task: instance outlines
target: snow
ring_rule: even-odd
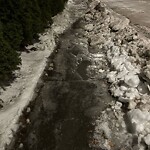
[[[143,140],[146,145],[150,146],[150,100],[149,102],[150,97],[149,93],[150,89],[150,65],[149,56],[143,57],[146,55],[143,55],[145,51],[150,49],[150,40],[142,35],[136,31],[134,27],[129,25],[129,20],[123,16],[120,15],[111,10],[107,10],[110,16],[104,15],[103,19],[101,19],[101,23],[97,23],[100,19],[99,15],[95,13],[93,18],[89,13],[86,18],[91,24],[90,19],[92,20],[97,19],[97,22],[93,25],[95,27],[91,33],[90,37],[92,42],[92,46],[95,46],[102,54],[104,50],[105,57],[101,57],[101,65],[106,58],[108,62],[109,69],[106,70],[107,66],[103,67],[104,71],[102,72],[107,74],[106,77],[110,85],[109,89],[112,95],[116,97],[117,103],[113,104],[114,113],[116,114],[117,118],[121,118],[122,113],[118,110],[122,110],[128,117],[130,123],[122,119],[122,120],[126,125],[128,124],[131,129],[136,131],[133,134],[133,137],[135,133],[139,139],[138,144],[139,144],[137,149],[144,149],[141,144]],[[128,108],[127,112],[124,112],[121,107],[127,102]],[[99,119],[105,122],[110,122],[105,118]],[[121,130],[120,132],[119,131],[116,133],[121,134]],[[99,38],[104,40],[96,40]],[[131,135],[131,133],[127,133],[127,135]],[[112,122],[111,123],[107,125],[111,126]],[[125,129],[124,127],[124,131],[129,132]],[[102,10],[100,14],[103,14]],[[110,31],[109,29],[113,29]],[[111,116],[109,113],[109,117]]]
[[[119,100],[123,102],[128,102],[135,99],[135,98],[139,98],[139,95],[136,88],[139,85],[140,81],[138,74],[140,72],[140,68],[133,63],[132,64],[132,59],[128,54],[125,50],[120,51],[120,47],[118,46],[112,46],[115,47],[107,51],[107,57],[110,62],[112,66],[116,70],[108,72],[107,77],[109,82],[113,83],[113,85],[110,90],[116,98],[117,96]],[[119,87],[118,88],[118,83],[123,80],[124,84]],[[120,87],[123,86],[125,88],[122,88]]]
[[[144,140],[146,144],[150,146],[150,134],[148,134],[148,135],[144,137]]]
[[[137,87],[139,85],[140,81],[138,75],[134,75],[134,74],[130,72],[131,73],[126,74],[124,78],[124,82],[131,87]]]
[[[90,31],[92,31],[94,29],[94,25],[93,24],[89,24],[85,26],[85,30]]]
[[[111,131],[109,127],[107,122],[105,122],[101,124],[101,128],[103,131],[106,138],[110,138],[111,136]]]
[[[114,108],[117,110],[120,110],[122,106],[122,103],[117,101]]]
[[[130,21],[128,21],[130,20],[124,17],[123,19],[119,19],[115,20],[114,21],[110,26],[112,29],[112,30],[116,31],[121,30],[127,27],[128,26]]]
[[[147,124],[150,120],[150,113],[147,111],[142,111],[139,109],[132,109],[132,110],[128,112],[128,115],[130,120],[136,131],[136,132],[141,133],[145,130],[146,130],[146,126]]]
[[[145,60],[147,65],[143,68],[138,64],[136,62],[137,57],[140,62],[144,61],[143,60],[137,56],[136,46],[135,46],[133,50],[134,52],[134,56],[130,56],[129,53],[129,45],[121,45],[116,46],[115,43],[110,46],[106,44],[112,43],[110,41],[109,43],[105,43],[105,47],[107,48],[107,58],[110,63],[112,68],[113,68],[113,71],[110,70],[107,74],[108,81],[111,83],[110,90],[113,96],[117,97],[117,100],[123,103],[129,103],[128,108],[130,110],[127,114],[131,123],[130,124],[130,128],[135,130],[135,132],[139,137],[141,134],[141,141],[140,139],[139,144],[143,139],[147,145],[150,145],[150,112],[149,95],[149,83],[141,81],[139,77],[140,72],[144,70],[144,72],[143,72],[148,79],[150,79],[150,68],[149,61]],[[134,39],[139,40],[143,45],[148,47],[150,41],[142,37],[135,36]],[[142,106],[141,105],[139,109],[137,106],[140,102]],[[136,45],[137,43],[132,43]]]
[[[0,97],[4,102],[4,107],[0,112],[0,150],[4,150],[5,144],[9,144],[13,135],[13,134],[18,128],[17,122],[22,113],[23,109],[27,106],[34,96],[35,90],[37,86],[39,80],[42,75],[44,70],[47,63],[47,60],[50,55],[53,51],[56,45],[55,44],[55,38],[56,38],[62,33],[69,28],[72,24],[74,22],[83,14],[85,6],[84,3],[76,4],[75,0],[69,0],[63,12],[59,14],[53,18],[54,22],[51,28],[46,30],[45,33],[40,35],[40,42],[33,45],[30,45],[26,48],[29,49],[33,47],[37,48],[37,51],[32,51],[29,53],[22,52],[21,56],[22,60],[21,70],[16,72],[17,77],[15,81],[9,86],[4,90],[0,89],[1,94]]]

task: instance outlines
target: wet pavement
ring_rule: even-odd
[[[100,149],[89,147],[90,143],[94,142],[92,137],[94,130],[94,125],[93,123],[97,116],[100,116],[102,111],[105,110],[113,99],[110,95],[108,91],[107,82],[103,77],[97,76],[91,78],[87,70],[88,66],[92,64],[92,59],[90,59],[88,50],[84,44],[80,43],[84,41],[81,32],[78,31],[78,27],[75,29],[71,29],[62,35],[58,41],[56,49],[50,57],[47,67],[43,76],[43,86],[40,91],[35,101],[34,101],[25,109],[24,114],[20,119],[20,127],[12,142],[8,147],[7,150],[20,150],[18,149],[27,150],[89,150],[91,149],[96,150]]]

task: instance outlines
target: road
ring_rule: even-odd
[[[102,0],[102,2],[106,3],[108,6],[117,12],[125,16],[130,19],[132,23],[137,24],[141,26],[145,26],[150,28],[150,8],[149,10],[150,6],[150,1],[148,0]]]

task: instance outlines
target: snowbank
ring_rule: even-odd
[[[150,63],[149,59],[150,47],[150,39],[148,39],[139,33],[137,33],[136,29],[129,24],[130,20],[116,13],[108,8],[103,4],[97,2],[93,0],[91,9],[89,11],[85,16],[86,23],[84,28],[86,32],[85,36],[88,38],[89,44],[89,48],[97,50],[98,55],[105,56],[100,58],[95,54],[96,59],[91,55],[93,59],[94,63],[89,67],[88,71],[96,73],[100,77],[104,74],[108,80],[110,84],[109,88],[112,96],[116,97],[117,101],[111,104],[111,108],[105,110],[103,115],[98,119],[99,122],[97,126],[102,128],[98,128],[98,134],[101,134],[101,132],[107,133],[105,130],[109,131],[109,135],[113,134],[113,138],[107,136],[107,138],[103,138],[100,136],[95,134],[96,141],[98,141],[96,145],[104,149],[114,149],[110,147],[114,145],[109,143],[110,140],[115,145],[117,145],[115,138],[118,139],[118,147],[116,146],[116,149],[122,148],[124,147],[119,147],[127,144],[131,150],[131,143],[129,146],[129,140],[132,144],[135,135],[139,138],[135,149],[142,149],[143,147],[142,142],[149,146],[150,125],[149,115],[150,117],[150,101],[149,103],[150,95]],[[110,129],[104,127],[102,122],[106,122]],[[122,104],[121,107],[115,106],[118,102]],[[127,117],[125,120],[123,116]]]

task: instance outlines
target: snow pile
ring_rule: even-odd
[[[107,128],[108,132],[112,130],[115,138],[123,136],[125,140],[121,143],[125,143],[129,140],[134,143],[134,136],[136,135],[138,138],[138,143],[133,149],[142,149],[144,141],[144,147],[149,146],[150,123],[150,100],[149,102],[150,96],[149,94],[150,90],[150,63],[149,59],[150,57],[149,53],[150,49],[150,40],[144,37],[137,33],[135,29],[129,25],[129,20],[123,16],[117,14],[111,10],[106,8],[106,6],[93,0],[91,4],[91,9],[85,15],[85,34],[84,36],[88,38],[89,46],[89,50],[94,49],[98,53],[94,54],[91,54],[93,60],[93,64],[87,68],[93,72],[101,77],[101,74],[106,74],[106,77],[110,83],[110,91],[113,96],[117,98],[118,102],[114,103],[110,111],[114,113],[117,119],[112,120],[113,116],[106,111],[105,112],[106,114],[101,116],[98,120],[99,122],[96,129],[98,133],[105,132],[106,128],[98,128],[103,126],[102,122],[107,122],[108,126],[110,126],[110,130]],[[97,140],[99,141],[98,145],[102,148],[107,149],[111,149],[111,147],[104,147],[106,141],[110,145],[109,141],[116,143],[115,139],[106,136],[105,141],[101,136],[95,135]],[[123,133],[117,126],[113,125],[113,122],[117,123],[126,124],[126,126],[122,126]],[[128,117],[124,120],[123,114]],[[131,148],[131,144],[128,144],[129,148]],[[127,131],[126,127],[130,130],[131,131]],[[118,140],[121,141],[120,137]],[[123,144],[121,148],[119,149],[123,148]]]
[[[131,128],[134,129],[133,133],[138,135],[138,142],[141,143],[142,143],[142,139],[144,141],[146,145],[150,146],[150,112],[149,112],[146,110],[141,111],[140,109],[133,109],[129,111],[128,114],[129,119],[132,126]]]
[[[140,80],[140,75],[143,70],[141,64],[136,62],[142,62],[144,58],[137,57],[138,53],[138,43],[142,41],[137,35],[136,38],[134,32],[133,35],[125,39],[128,42],[124,44],[118,46],[116,43],[111,41],[106,44],[105,47],[107,50],[107,58],[110,63],[111,67],[110,72],[108,72],[107,77],[109,82],[111,83],[110,90],[113,96],[117,97],[118,100],[123,103],[128,103],[128,109],[131,111],[127,112],[128,118],[130,122],[130,128],[134,130],[134,134],[138,135],[139,139],[139,141],[138,139],[139,146],[143,139],[145,143],[145,144],[149,146],[150,144],[150,106],[148,98],[149,100],[150,98],[149,93],[149,83],[143,82],[143,80]],[[145,58],[146,65],[147,64],[144,68],[144,72],[143,72],[148,79],[150,79],[150,68],[149,63],[147,63]],[[132,55],[130,54],[130,50],[132,51]],[[129,47],[134,47],[133,50]],[[133,45],[136,45],[135,48]],[[121,32],[125,32],[127,31],[123,31]],[[144,90],[147,88],[148,90]],[[125,27],[128,28],[128,26]],[[142,93],[144,91],[146,92]],[[143,86],[140,85],[142,84]]]
[[[149,112],[145,110],[146,111],[142,111],[139,109],[132,109],[132,110],[128,112],[128,116],[132,124],[134,129],[136,130],[134,131],[142,134],[145,132],[146,134],[146,132],[150,133],[150,127],[149,129],[150,121],[149,123],[150,119],[150,114]]]
[[[109,150],[115,149],[119,149],[123,148],[124,145],[131,140],[131,134],[127,134],[127,131],[125,130],[126,126],[123,117],[124,115],[121,110],[122,104],[119,102],[114,102],[110,103],[110,108],[108,108],[102,112],[101,116],[97,118],[95,125],[95,131],[93,137],[94,138],[96,142],[94,144],[92,143],[91,142],[90,147],[95,148],[99,148]],[[127,146],[126,148],[128,148]]]
[[[110,60],[111,66],[112,66],[114,71],[110,71],[107,75],[108,81],[112,84],[110,89],[113,95],[118,98],[121,102],[129,102],[129,103],[133,100],[141,98],[137,89],[137,88],[140,82],[138,75],[140,72],[140,67],[135,64],[136,63],[131,63],[135,58],[128,56],[128,54],[125,50],[121,50],[119,46],[112,46],[107,52],[107,57],[109,62]]]
[[[130,20],[124,17],[122,19],[116,18],[115,19],[113,18],[114,19],[113,23],[110,24],[110,28],[114,31],[118,31],[123,29],[127,27],[128,26],[130,21],[128,21]]]

